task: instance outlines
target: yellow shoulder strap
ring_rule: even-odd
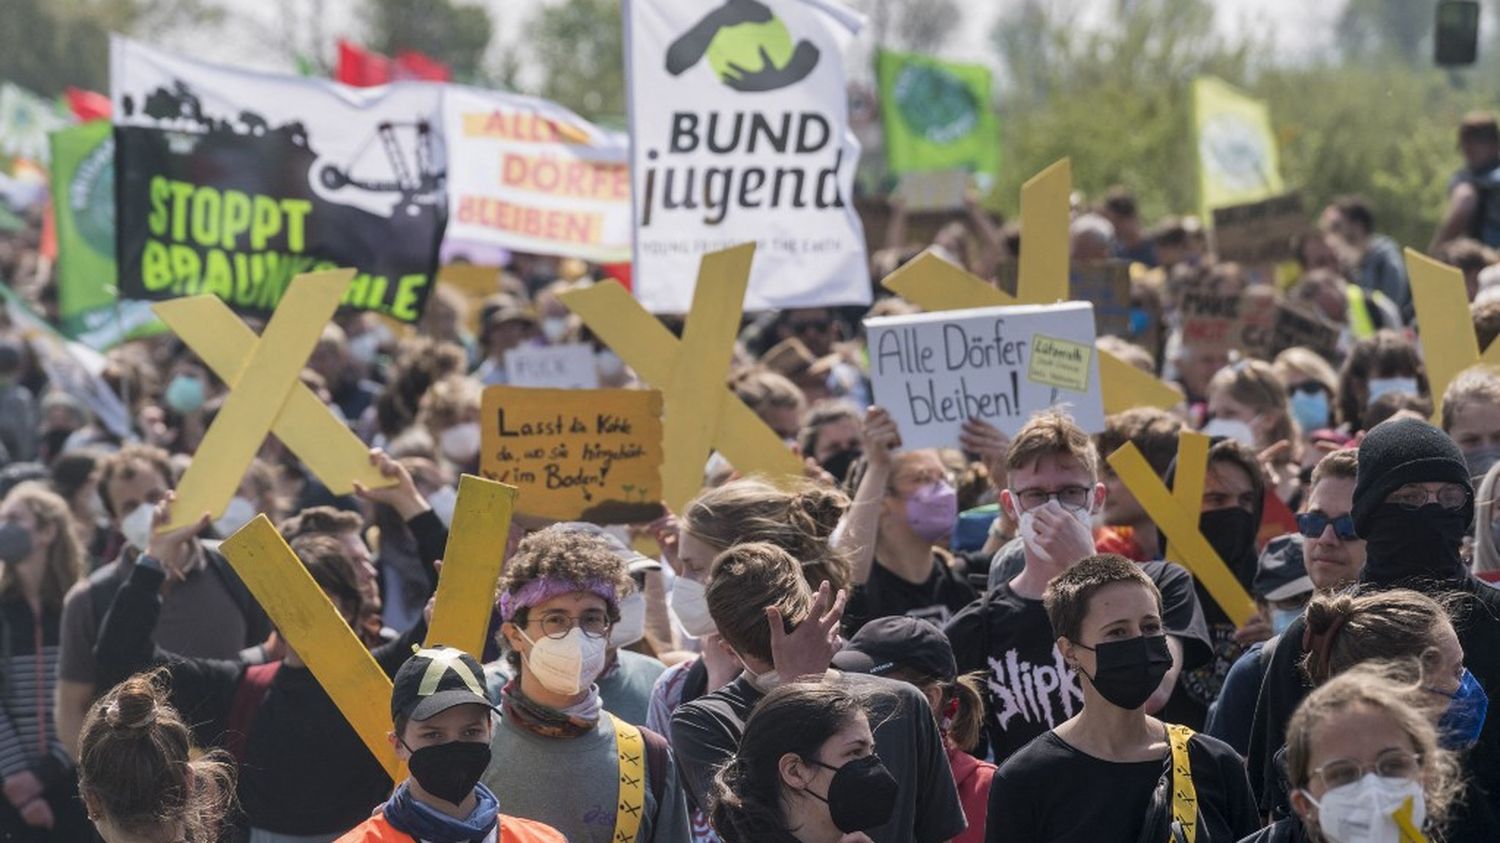
[[[1166,724],[1173,760],[1173,818],[1180,825],[1187,843],[1194,843],[1198,816],[1195,785],[1193,781],[1188,746],[1189,738],[1194,734],[1192,729],[1182,725]]]
[[[638,728],[606,712],[614,726],[618,756],[619,792],[616,820],[613,839],[614,843],[635,843],[645,807],[645,787],[647,772],[645,764],[645,749],[644,738]]]

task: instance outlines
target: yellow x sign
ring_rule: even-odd
[[[1022,228],[1025,248],[1021,250],[1017,293],[1014,297],[928,251],[889,275],[882,284],[928,312],[1023,304],[1049,304],[1069,299],[1069,199],[1071,179],[1069,159],[1063,159],[1031,179],[1022,188]],[[1143,405],[1169,409],[1182,402],[1182,393],[1174,386],[1160,380],[1101,349],[1099,356],[1099,376],[1104,409],[1109,415]]]
[[[1407,248],[1405,258],[1418,324],[1427,328],[1419,336],[1433,404],[1432,423],[1441,425],[1443,395],[1451,381],[1463,370],[1482,363],[1500,367],[1500,342],[1493,343],[1481,353],[1472,323],[1466,288],[1461,271]]]
[[[268,432],[273,432],[335,494],[349,494],[356,480],[373,489],[394,484],[370,464],[368,448],[298,379],[301,371],[353,277],[354,269],[344,269],[299,275],[293,280],[260,339],[216,296],[206,295],[174,299],[153,305],[154,312],[232,389],[203,439],[177,489],[172,522],[159,529],[164,532],[196,522],[205,511],[220,517]]]
[[[404,777],[401,764],[386,737],[392,726],[390,714],[392,683],[265,515],[260,515],[223,542],[220,549],[266,612],[290,648],[300,657],[368,748],[396,782]],[[426,641],[430,647],[440,644],[461,649],[477,657],[482,653],[503,560],[516,488],[466,474],[461,478],[453,523],[439,578],[433,616]]]
[[[717,449],[742,475],[761,474],[773,480],[802,474],[801,462],[757,415],[726,388],[726,379],[749,276],[754,243],[705,254],[680,342],[618,283],[610,281],[561,294],[561,301],[646,381],[660,389],[664,398],[663,440],[665,448],[662,476],[664,501],[672,512],[680,513],[702,487],[704,466],[711,449]]]
[[[1196,500],[1184,500],[1190,489],[1179,486],[1183,497],[1169,491],[1133,443],[1127,443],[1106,458],[1115,473],[1136,498],[1152,521],[1165,533],[1180,557],[1177,561],[1185,567],[1201,582],[1229,619],[1241,627],[1257,612],[1254,601],[1200,531],[1198,514],[1201,508],[1202,474],[1198,474]],[[1187,466],[1180,464],[1176,476],[1178,485],[1184,483]],[[1179,456],[1183,455],[1184,442],[1179,441]]]

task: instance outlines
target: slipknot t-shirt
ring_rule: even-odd
[[[945,629],[953,648],[959,672],[982,671],[986,674],[986,726],[995,762],[1000,763],[1035,738],[1079,713],[1083,704],[1081,680],[1063,659],[1041,600],[1021,598],[1005,582],[958,614]],[[1192,670],[1210,658],[1209,637],[1190,574],[1180,566],[1164,562],[1146,562],[1140,567],[1156,584],[1163,597],[1163,622],[1166,632],[1183,642],[1185,669]]]

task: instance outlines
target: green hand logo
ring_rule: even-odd
[[[793,44],[791,35],[782,21],[764,4],[755,0],[728,0],[697,23],[668,48],[665,67],[673,76],[680,75],[706,57],[710,67],[724,85],[741,92],[758,92],[775,90],[799,82],[810,74],[821,56],[817,47],[805,39]]]

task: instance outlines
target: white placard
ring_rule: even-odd
[[[574,389],[594,389],[600,387],[592,346],[579,343],[544,347],[519,347],[506,352],[505,366],[508,386]]]
[[[853,183],[861,146],[849,128],[844,53],[864,19],[837,0],[736,0],[726,3],[698,0],[626,0],[623,4],[627,55],[634,218],[633,293],[649,311],[684,314],[689,309],[701,259],[706,253],[752,241],[758,246],[744,308],[748,310],[870,303],[871,290],[862,224],[853,204]]]
[[[964,420],[971,417],[987,421],[1011,436],[1037,411],[1055,406],[1071,415],[1081,428],[1091,433],[1104,429],[1104,413],[1101,401],[1092,304],[1079,302],[1054,305],[981,308],[866,320],[871,376],[876,403],[887,409],[898,423],[905,448],[956,447]]]

